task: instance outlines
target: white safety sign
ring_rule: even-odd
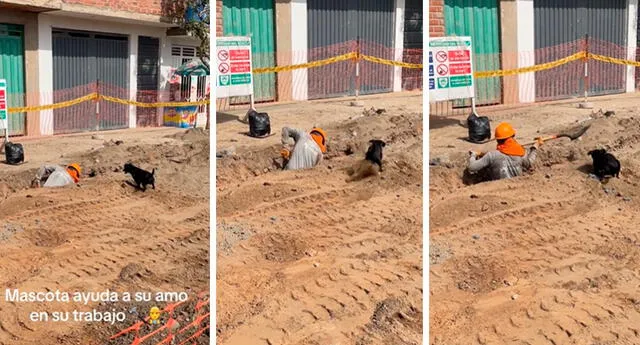
[[[5,79],[0,79],[0,129],[7,130],[8,128],[8,112],[7,91],[7,83]]]
[[[428,53],[428,65],[429,101],[442,101],[467,98],[474,98],[474,83],[472,61],[472,46],[471,37],[440,37],[436,38],[430,38]]]
[[[251,37],[222,37],[216,39],[216,98],[224,98],[236,96],[248,96],[253,95],[253,81],[251,55]]]

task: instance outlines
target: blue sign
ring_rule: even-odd
[[[429,90],[431,90],[435,89],[435,79],[431,79],[430,77],[429,82]]]
[[[429,63],[433,63],[433,59],[432,52],[429,52]]]
[[[429,65],[429,77],[433,77],[434,75],[434,67],[433,65]]]

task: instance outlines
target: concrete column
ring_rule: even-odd
[[[627,0],[628,15],[627,24],[627,43],[628,53],[627,60],[636,61],[637,35],[638,0]],[[636,88],[635,81],[635,72],[636,68],[633,66],[626,66],[627,71],[626,88],[626,92],[635,92]]]
[[[515,1],[501,0],[500,5],[501,44],[502,60],[502,64],[501,69],[506,70],[518,68],[518,63],[517,20],[517,5]],[[519,103],[519,99],[518,76],[505,76],[503,79],[503,104],[515,104]]]
[[[307,17],[307,0],[291,0],[291,42],[292,64],[299,64],[308,62],[308,56]],[[292,72],[292,95],[294,100],[308,100],[308,74],[307,69],[297,69]]]
[[[403,56],[404,44],[404,22],[405,4],[405,0],[395,0],[395,28],[394,61],[402,61]],[[393,67],[393,78],[394,82],[393,87],[393,91],[396,92],[402,91],[402,67]]]
[[[129,62],[130,66],[129,68],[130,74],[129,78],[130,100],[137,101],[137,81],[138,49],[138,39],[139,35],[135,34],[131,34],[129,37],[129,45],[130,43],[129,51],[130,55]],[[137,107],[130,104],[129,109],[129,128],[135,128],[137,124]]]
[[[500,0],[501,28],[501,41],[502,63],[501,69],[506,70],[531,66],[535,64],[534,39],[533,0]],[[516,75],[503,77],[503,103],[507,104],[528,103],[535,102],[535,74],[532,72]]]
[[[291,19],[292,21],[291,0],[278,0],[275,5],[276,35],[276,62],[277,66],[282,66],[291,65],[293,53],[291,40],[292,32]],[[292,100],[293,87],[292,72],[279,72],[277,75],[278,101],[288,101]]]
[[[53,66],[52,43],[52,26],[49,15],[41,14],[38,17],[38,65],[40,93],[40,103],[44,105],[54,103],[53,84]],[[40,135],[54,135],[53,110],[44,110],[40,112]]]
[[[516,10],[517,38],[517,52],[518,68],[527,67],[535,65],[534,24],[534,0],[515,0]],[[518,83],[519,101],[522,103],[531,103],[535,102],[535,72],[530,72],[518,75]]]

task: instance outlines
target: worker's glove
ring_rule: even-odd
[[[289,159],[290,155],[290,151],[288,149],[284,148],[282,150],[281,148],[280,155],[285,159]]]
[[[477,151],[469,151],[469,156],[477,159],[481,158],[484,154],[484,153]]]

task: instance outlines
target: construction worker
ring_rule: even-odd
[[[281,151],[281,155],[285,161],[284,169],[289,170],[307,169],[312,168],[321,162],[324,153],[326,153],[326,143],[327,135],[322,129],[315,127],[308,133],[302,130],[285,127],[282,130],[282,136],[281,140],[284,147]],[[294,146],[292,150],[287,148],[290,137],[294,140]]]
[[[32,186],[37,188],[41,186],[46,187],[60,187],[72,184],[75,184],[79,182],[81,171],[81,166],[77,163],[72,163],[65,167],[56,165],[46,165],[41,167],[38,171],[34,180],[33,181]]]
[[[527,150],[515,140],[515,131],[509,123],[500,123],[495,130],[495,137],[497,141],[497,150],[489,152],[483,155],[476,152],[470,151],[469,165],[467,169],[471,173],[476,173],[487,167],[487,178],[490,180],[496,180],[518,176],[522,175],[523,170],[531,168],[536,158],[537,150],[543,143],[543,139],[537,139],[535,144],[528,150]]]

